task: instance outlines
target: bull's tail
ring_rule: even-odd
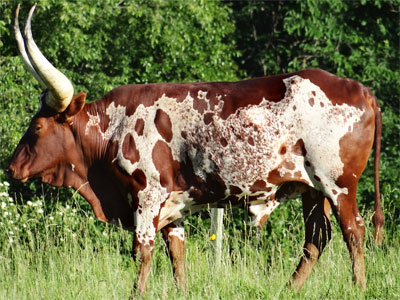
[[[375,96],[372,95],[374,100],[375,122],[375,128],[374,151],[374,176],[375,198],[375,202],[373,219],[374,229],[375,229],[374,236],[375,243],[378,245],[381,245],[383,236],[383,232],[382,230],[384,222],[384,217],[383,212],[381,206],[380,196],[379,181],[379,167],[381,147],[382,123],[381,109]]]

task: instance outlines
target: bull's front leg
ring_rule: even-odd
[[[147,286],[148,278],[150,270],[150,264],[153,251],[156,234],[156,230],[158,223],[158,215],[154,216],[154,211],[150,209],[143,209],[139,208],[135,214],[135,219],[136,225],[134,237],[133,241],[133,245],[132,256],[135,261],[138,260],[139,266],[139,272],[137,278],[137,280],[134,285],[134,293],[139,292],[140,295],[143,295],[146,290]]]
[[[140,263],[139,272],[137,278],[137,280],[134,285],[134,292],[139,292],[142,296],[147,288],[148,277],[150,270],[150,263],[153,251],[153,247],[148,244],[139,241],[137,233],[135,233],[133,244],[133,248],[132,255],[134,260],[139,259],[139,265]]]

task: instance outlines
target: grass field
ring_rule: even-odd
[[[400,237],[386,238],[382,247],[376,247],[372,241],[372,229],[369,223],[370,215],[365,217],[367,224],[365,257],[368,289],[364,291],[353,286],[349,255],[335,221],[332,241],[327,247],[309,279],[299,293],[287,288],[286,284],[299,261],[303,239],[303,224],[298,201],[289,202],[273,214],[265,230],[259,235],[255,229],[225,220],[225,234],[221,264],[217,266],[209,240],[207,221],[202,222],[193,217],[187,221],[186,266],[188,281],[188,291],[186,295],[176,288],[173,280],[172,271],[162,239],[158,237],[149,280],[149,289],[143,299],[359,299],[400,299]],[[118,228],[94,220],[91,212],[80,207],[77,200],[71,205],[56,202],[52,209],[46,209],[41,199],[23,204],[16,204],[3,192],[1,200],[2,212],[0,231],[0,299],[129,299],[138,268],[130,258],[132,239],[131,234]]]

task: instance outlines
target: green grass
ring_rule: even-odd
[[[333,238],[300,293],[287,288],[286,284],[299,261],[303,242],[303,223],[298,209],[299,203],[295,201],[287,203],[273,214],[267,227],[261,234],[246,225],[225,220],[225,232],[221,265],[216,265],[206,226],[192,216],[187,223],[186,262],[188,291],[186,295],[176,288],[169,260],[166,255],[163,240],[158,236],[153,258],[148,291],[143,299],[359,299],[400,299],[400,237],[386,238],[382,247],[377,247],[373,244],[371,227],[366,217],[367,224],[365,257],[368,288],[364,292],[353,285],[351,267],[348,251],[334,222]],[[138,268],[130,258],[132,238],[130,233],[94,220],[90,213],[80,208],[78,200],[71,205],[56,202],[50,210],[43,205],[43,198],[24,204],[16,204],[3,193],[0,198],[2,208],[0,222],[0,299],[129,299]]]

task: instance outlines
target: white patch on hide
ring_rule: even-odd
[[[171,242],[171,237],[175,236],[176,237],[182,241],[184,241],[184,228],[182,227],[176,227],[171,230],[168,235],[168,241]]]
[[[280,203],[278,201],[272,200],[265,203],[255,204],[251,204],[249,207],[249,211],[253,214],[253,218],[252,225],[256,227],[260,227],[261,226],[260,221],[266,216],[268,217],[273,211],[277,207],[278,207]]]

